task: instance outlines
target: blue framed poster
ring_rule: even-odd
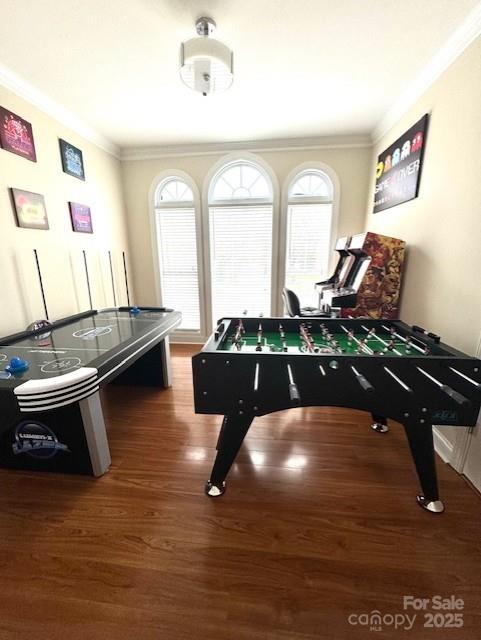
[[[81,180],[85,180],[85,176],[82,151],[69,143],[62,139],[59,139],[63,171],[68,174]]]

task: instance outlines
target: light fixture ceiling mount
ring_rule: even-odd
[[[199,37],[187,41],[181,44],[180,61],[180,73],[182,81],[190,88],[201,93],[205,96],[224,91],[230,87],[233,81],[233,53],[225,44],[211,37],[216,28],[216,22],[210,17],[201,17],[196,22],[196,30]]]

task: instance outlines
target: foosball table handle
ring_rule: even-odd
[[[466,405],[470,403],[469,399],[464,396],[447,385],[443,385],[439,388],[455,401],[458,405]]]
[[[374,392],[374,387],[362,374],[357,376],[357,379],[360,385],[363,389],[364,391],[369,392]]]
[[[298,388],[296,384],[289,384],[289,391],[290,399],[292,403],[299,404],[300,402],[300,394]]]

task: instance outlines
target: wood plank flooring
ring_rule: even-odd
[[[229,477],[225,496],[209,500],[202,491],[213,461],[221,417],[193,414],[190,359],[197,347],[173,346],[174,387],[169,390],[140,389],[111,386],[104,395],[113,463],[110,472],[101,479],[0,470],[0,640],[282,640],[396,638],[475,640],[481,635],[481,502],[478,495],[449,467],[437,460],[445,514],[437,517],[422,511],[415,503],[418,484],[401,426],[393,423],[387,436],[371,432],[367,413],[328,408],[296,409],[256,419]],[[403,611],[403,596],[432,597],[453,595],[464,600],[464,626],[460,629],[425,629],[423,612]],[[389,616],[379,632],[348,621],[351,614],[368,614],[375,609],[383,616],[418,613],[412,630],[394,629]]]

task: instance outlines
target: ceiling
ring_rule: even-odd
[[[0,60],[6,67],[120,147],[207,143],[364,134],[369,133],[477,4],[478,0],[265,0],[55,0],[0,0]],[[204,97],[184,87],[178,75],[180,42],[195,36],[194,21],[201,15],[213,16],[219,26],[216,36],[234,50],[234,86],[222,95]]]

